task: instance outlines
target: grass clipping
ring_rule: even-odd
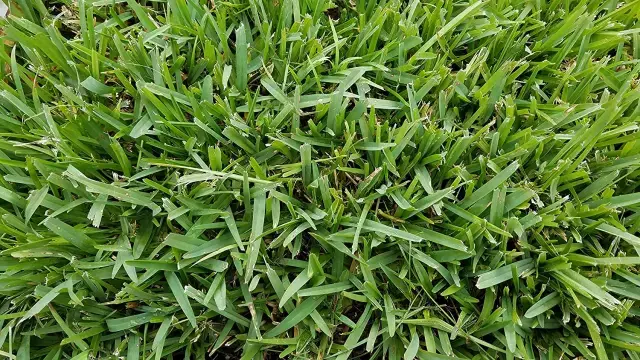
[[[338,1],[87,0],[68,1],[14,0],[2,25],[0,129],[0,356],[12,359],[353,359],[640,359],[640,274],[640,180],[639,89],[640,29],[637,25],[638,2],[592,1]]]

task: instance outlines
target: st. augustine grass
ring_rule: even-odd
[[[0,358],[20,359],[350,359],[640,359],[640,237],[640,25],[640,1],[509,0],[485,1],[167,0],[11,0],[11,16],[2,23],[0,127]]]

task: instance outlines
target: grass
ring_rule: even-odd
[[[250,0],[12,0],[10,16],[2,24],[0,120],[0,357],[14,359],[330,359],[640,359],[640,237],[640,91],[637,87],[640,61],[639,1],[401,1]]]

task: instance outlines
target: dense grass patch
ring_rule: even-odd
[[[640,69],[640,1],[495,1],[155,0],[12,0],[10,17],[2,23],[0,134],[0,357],[23,359],[311,359],[640,359],[640,274],[640,146],[638,73]]]

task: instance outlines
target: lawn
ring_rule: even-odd
[[[537,359],[640,360],[640,210],[640,1],[540,0],[10,0],[8,18],[0,20],[0,242],[0,358],[57,360],[262,359]]]

